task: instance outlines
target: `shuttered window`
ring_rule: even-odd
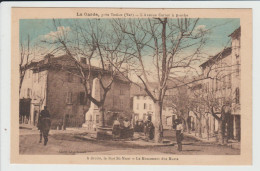
[[[66,101],[67,104],[72,104],[72,92],[67,92]]]

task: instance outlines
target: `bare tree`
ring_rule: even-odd
[[[193,69],[192,65],[200,60],[201,50],[205,44],[206,40],[207,30],[199,29],[196,28],[199,19],[190,19],[186,18],[178,19],[156,18],[154,19],[126,19],[128,20],[120,19],[114,20],[117,29],[119,30],[127,36],[127,41],[132,44],[130,54],[136,62],[137,66],[138,67],[132,68],[137,77],[143,85],[144,89],[154,102],[155,110],[155,142],[161,142],[163,136],[162,117],[162,108],[165,95],[167,89],[172,88],[169,84],[169,80],[177,76],[180,70]],[[152,81],[157,86],[151,86]]]
[[[28,69],[29,62],[31,53],[30,44],[30,36],[28,35],[26,43],[21,40],[20,43],[20,58],[19,71],[20,75],[19,90],[19,95],[21,92],[21,90],[25,74]]]
[[[175,89],[175,92],[166,96],[165,99],[164,105],[168,105],[167,106],[172,108],[176,113],[178,117],[179,118],[183,120],[185,125],[185,132],[186,130],[189,134],[190,133],[189,120],[189,113],[191,109],[192,105],[191,103],[192,103],[190,96],[188,93],[188,86],[183,86]]]
[[[207,113],[213,116],[218,122],[218,141],[223,144],[224,142],[225,135],[227,134],[226,129],[228,125],[229,127],[228,122],[230,117],[231,111],[232,98],[231,94],[226,94],[222,96],[219,96],[223,98],[218,97],[214,91],[210,91],[202,87],[200,88],[202,89],[197,89],[192,91],[193,95],[193,103],[195,107],[195,110],[193,110],[194,114],[199,118],[204,117],[205,119],[209,119],[207,117]],[[206,125],[208,130],[209,125]],[[197,84],[200,85],[202,84]]]
[[[82,22],[77,21],[70,23],[70,27],[64,28],[66,27],[62,26],[61,20],[57,20],[53,19],[53,25],[56,30],[55,34],[49,35],[52,36],[48,39],[43,40],[43,42],[54,47],[52,51],[57,51],[65,53],[69,58],[72,62],[77,71],[74,74],[81,78],[81,81],[85,91],[85,98],[88,99],[96,105],[102,115],[102,126],[105,126],[104,111],[104,106],[107,95],[111,88],[113,83],[117,79],[121,76],[121,71],[119,74],[118,70],[120,70],[128,57],[126,54],[127,48],[123,45],[122,41],[124,38],[122,34],[117,34],[111,35],[115,32],[113,30],[109,30],[105,27],[105,23],[97,19],[89,19]],[[99,82],[102,89],[101,94],[101,99],[92,97],[92,81],[95,77],[99,79]],[[92,64],[96,61],[100,61],[101,65],[100,68]],[[81,57],[86,59],[85,63],[80,62]],[[107,65],[112,63],[114,65]],[[122,52],[126,52],[123,55]]]

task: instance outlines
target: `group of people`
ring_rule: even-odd
[[[135,129],[133,129],[137,132],[144,132],[146,140],[150,140],[154,139],[154,128],[155,128],[151,120],[151,117],[148,117],[148,118],[145,122],[139,121],[136,122]],[[127,118],[126,117],[122,124],[120,124],[118,117],[114,122],[112,130],[113,138],[116,139],[123,135],[121,134],[126,134],[127,129],[129,129],[131,124]],[[174,125],[175,123],[176,129],[176,139],[178,146],[178,151],[182,151],[182,142],[184,138],[183,133],[183,129],[182,120],[180,119],[176,119]]]
[[[42,136],[44,139],[44,145],[47,145],[48,140],[48,136],[51,124],[50,115],[49,111],[47,110],[47,106],[44,106],[44,110],[41,111],[39,117],[37,126],[40,131],[40,138],[39,143],[43,142],[42,141]],[[125,118],[121,124],[118,117],[114,122],[113,125],[112,129],[113,139],[117,139],[123,136],[124,137],[128,137],[131,128],[131,124],[128,118]],[[149,118],[141,125],[139,122],[138,125],[139,127],[143,127],[144,135],[145,133],[146,140],[152,140],[154,137],[154,126],[151,120],[151,117],[147,117]],[[176,138],[178,146],[178,151],[182,151],[183,131],[183,127],[181,119],[177,119],[176,121],[175,119],[176,131]],[[132,132],[130,136],[133,134]]]
[[[114,122],[112,127],[112,131],[113,139],[119,139],[120,137],[124,137],[128,138],[129,137],[133,134],[131,130],[131,124],[128,118],[127,117],[123,120],[122,125],[120,122],[118,117]]]
[[[131,129],[131,131],[129,131],[131,127],[131,124],[128,118],[126,118],[120,123],[119,119],[117,118],[114,122],[112,128],[112,134],[114,139],[116,139],[124,137],[128,137],[129,132],[131,132],[132,135],[133,133],[133,131],[140,132],[144,132],[147,141],[148,140],[152,140],[154,137],[154,126],[152,122],[151,121],[151,117],[147,117],[149,118],[144,122],[137,122],[134,129]]]

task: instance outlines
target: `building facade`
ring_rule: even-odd
[[[132,107],[134,114],[134,119],[135,121],[139,120],[146,121],[148,118],[148,116],[151,117],[151,120],[154,124],[155,122],[155,108],[154,103],[150,97],[148,95],[144,94],[135,94],[132,99],[133,99],[133,103]],[[164,129],[168,129],[172,128],[173,124],[173,121],[178,118],[177,117],[175,113],[173,111],[171,107],[171,106],[164,105],[162,112],[162,119],[163,127]]]
[[[227,104],[231,105],[231,116],[229,119],[227,127],[228,137],[232,139],[240,140],[240,119],[241,115],[240,110],[240,98],[241,74],[240,67],[241,63],[240,48],[240,43],[241,29],[240,27],[233,32],[233,33],[229,35],[231,38],[231,47],[226,48],[211,58],[207,61],[200,65],[202,69],[203,75],[206,79],[199,82],[202,86],[203,91],[211,95],[211,99],[213,98],[217,103],[220,106]],[[214,121],[215,125],[218,123]]]
[[[52,120],[52,126],[60,125],[60,122],[64,122],[64,118],[68,117],[71,122],[72,120],[71,126],[81,126],[85,121],[85,116],[90,106],[90,101],[85,98],[85,93],[81,78],[75,73],[75,65],[68,56],[64,55],[59,57],[47,56],[41,61],[32,63],[30,67],[26,72],[22,86],[20,96],[20,102],[24,99],[30,99],[30,113],[26,115],[30,124],[36,125],[38,120],[39,113],[45,105],[50,112]],[[130,110],[130,83],[118,76],[116,77],[106,98],[104,106],[106,112],[121,112]],[[96,76],[97,78],[99,68],[93,67],[92,81]],[[101,116],[97,116],[95,122],[100,123]],[[104,75],[104,80],[108,79],[109,76]],[[102,88],[98,91],[102,92]],[[24,106],[20,106],[22,109]]]

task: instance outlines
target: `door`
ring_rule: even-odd
[[[40,113],[40,109],[39,105],[35,105],[34,107],[33,116],[33,125],[36,126],[37,126],[38,122],[39,115]]]

